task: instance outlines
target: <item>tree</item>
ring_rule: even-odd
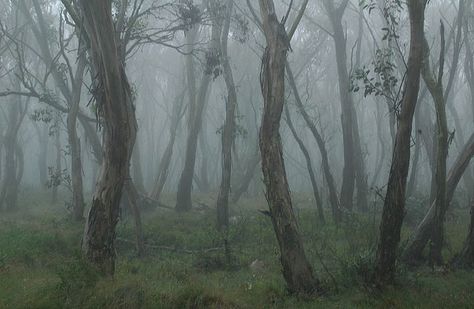
[[[344,32],[342,24],[342,18],[348,4],[349,0],[344,0],[336,7],[333,0],[325,0],[324,3],[330,19],[333,30],[332,36],[334,40],[338,75],[339,81],[339,90],[341,106],[341,118],[343,137],[344,164],[340,200],[342,207],[352,211],[355,179],[357,182],[357,205],[360,210],[367,210],[367,198],[368,192],[367,179],[365,172],[365,165],[361,148],[357,116],[352,96],[350,92],[350,80],[347,68],[347,62],[346,47],[347,39]]]
[[[222,177],[217,202],[217,226],[219,230],[223,230],[227,229],[229,222],[228,206],[231,182],[232,158],[232,147],[234,143],[235,135],[235,113],[237,105],[237,95],[232,70],[229,59],[228,50],[228,40],[230,25],[233,9],[233,0],[227,0],[223,29],[221,37],[220,48],[222,60],[223,74],[227,90],[226,109],[226,115],[224,125],[222,132]]]
[[[435,263],[442,264],[442,257],[441,252],[443,244],[443,230],[446,211],[446,161],[448,153],[448,130],[442,81],[444,68],[445,49],[444,26],[445,25],[441,24],[441,43],[439,63],[439,69],[437,79],[431,70],[429,55],[430,55],[429,45],[424,37],[424,55],[422,71],[422,75],[426,85],[430,92],[434,102],[436,111],[437,127],[437,137],[436,170],[435,174],[436,180],[435,217],[435,221],[433,226],[432,235],[431,257]]]
[[[288,288],[292,292],[304,294],[311,294],[319,290],[319,283],[314,277],[312,268],[306,257],[293,210],[283,158],[281,139],[279,132],[281,116],[283,111],[285,92],[285,65],[291,38],[296,30],[299,20],[297,19],[287,34],[285,27],[286,18],[281,22],[277,19],[273,0],[259,0],[262,22],[262,26],[267,45],[263,57],[260,79],[264,103],[259,142],[262,160],[262,169],[266,191],[265,195],[269,206],[273,225],[280,249],[280,256],[283,272]],[[308,1],[305,1],[299,13],[300,20]]]
[[[285,105],[285,115],[287,124],[293,136],[305,158],[306,163],[313,191],[313,194],[317,208],[320,221],[323,224],[325,224],[325,220],[324,213],[321,196],[318,187],[309,153],[302,139],[298,135],[296,130],[293,124],[289,110],[287,105]]]
[[[329,192],[329,201],[330,201],[333,218],[335,223],[338,224],[342,221],[342,213],[340,207],[340,203],[333,175],[330,168],[328,151],[327,151],[325,143],[321,134],[305,109],[297,88],[293,73],[287,61],[286,65],[288,80],[291,88],[295,97],[295,102],[298,109],[315,139],[321,155],[323,171]]]
[[[403,254],[403,260],[407,263],[413,265],[418,264],[424,260],[422,253],[432,235],[433,227],[436,222],[436,204],[434,201],[429,210],[413,234]],[[474,155],[474,134],[472,134],[469,140],[458,155],[448,174],[446,185],[446,210],[449,209],[450,204],[457,186],[462,176],[469,167],[469,163]]]
[[[110,34],[115,32],[110,1],[102,1],[83,0],[79,1],[84,28],[90,41],[89,51],[97,77],[95,93],[96,105],[103,120],[104,130],[104,148],[103,161],[95,192],[92,199],[92,204],[86,224],[83,242],[83,250],[87,259],[95,265],[102,273],[113,275],[115,267],[115,251],[114,247],[115,233],[115,227],[118,221],[119,205],[125,180],[129,173],[130,160],[136,136],[137,126],[130,88],[124,68],[120,58],[118,43],[116,37]]]
[[[379,244],[377,249],[375,269],[375,281],[378,286],[383,286],[389,283],[393,282],[395,276],[397,253],[400,237],[401,226],[403,222],[405,211],[405,200],[406,184],[410,161],[410,147],[412,127],[412,123],[418,96],[423,57],[424,19],[424,13],[426,5],[426,0],[410,0],[407,2],[410,22],[410,46],[405,87],[401,104],[401,108],[398,120],[398,126],[387,187],[380,227],[380,235]]]
[[[194,66],[191,54],[187,60],[188,79],[188,83],[190,99],[188,136],[186,143],[186,149],[184,167],[179,180],[177,194],[177,200],[175,209],[180,212],[189,211],[192,207],[192,201],[191,197],[192,189],[192,184],[194,176],[196,160],[196,155],[198,139],[202,126],[203,115],[207,99],[207,95],[208,89],[215,72],[215,67],[218,60],[219,42],[221,31],[221,17],[218,11],[219,3],[216,1],[209,1],[207,10],[211,16],[211,37],[206,55],[206,62],[199,88],[196,92]],[[194,25],[190,31],[191,38],[197,35],[192,33],[197,31],[198,27]]]

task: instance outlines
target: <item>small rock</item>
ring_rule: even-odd
[[[262,272],[264,270],[265,266],[264,262],[257,259],[250,264],[250,269],[254,272]]]

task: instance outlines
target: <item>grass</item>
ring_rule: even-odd
[[[229,265],[222,249],[223,236],[214,230],[215,213],[212,209],[180,215],[168,210],[155,210],[144,215],[144,228],[146,243],[150,245],[146,257],[140,259],[135,256],[133,242],[133,222],[127,217],[120,221],[117,231],[117,265],[115,278],[102,278],[81,258],[80,249],[82,226],[69,220],[67,211],[60,205],[52,205],[47,202],[47,197],[28,194],[28,199],[22,200],[20,212],[3,215],[0,219],[0,308],[471,308],[474,304],[474,273],[466,271],[432,270],[424,267],[415,271],[400,270],[397,285],[386,290],[382,293],[373,291],[365,280],[371,270],[378,226],[377,215],[353,215],[344,226],[338,228],[331,224],[320,225],[315,211],[304,196],[296,196],[297,213],[307,254],[318,276],[328,291],[324,296],[313,299],[303,299],[288,295],[280,270],[278,250],[270,220],[255,210],[266,208],[263,200],[248,200],[232,207],[234,219],[228,237],[232,250],[232,259]],[[458,210],[450,217],[446,230],[448,245],[444,255],[447,259],[460,249],[467,227],[467,210]],[[263,262],[264,268],[254,271],[248,266],[257,259]],[[404,227],[403,236],[409,235],[410,227]],[[218,248],[212,251],[202,251],[210,248]]]

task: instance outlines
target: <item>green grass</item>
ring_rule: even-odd
[[[227,265],[223,250],[201,251],[210,248],[221,248],[224,236],[214,230],[215,213],[212,209],[180,215],[168,210],[158,210],[144,215],[145,242],[149,245],[146,257],[140,259],[135,256],[133,242],[134,234],[132,218],[125,218],[118,224],[117,259],[116,275],[112,278],[102,278],[81,258],[80,249],[82,225],[70,221],[64,206],[48,204],[46,196],[37,198],[47,202],[35,202],[35,195],[29,195],[29,200],[23,200],[21,210],[17,213],[3,215],[0,219],[0,308],[471,308],[474,304],[474,273],[463,271],[433,271],[425,267],[414,271],[400,270],[397,285],[386,290],[382,293],[373,291],[366,281],[371,271],[378,227],[378,214],[354,215],[339,229],[330,223],[320,226],[316,213],[304,196],[297,196],[294,203],[300,208],[297,214],[307,254],[317,274],[327,291],[324,296],[312,299],[303,299],[287,294],[280,270],[278,250],[270,220],[255,210],[266,208],[263,200],[248,200],[232,207],[238,222],[231,227],[228,238],[232,249],[231,265]],[[460,249],[468,224],[466,210],[458,210],[450,218],[446,230],[448,245],[444,255],[447,259]],[[248,266],[256,259],[263,261],[264,269],[255,273]],[[405,226],[403,233],[405,240],[411,229]]]

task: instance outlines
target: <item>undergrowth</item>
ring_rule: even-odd
[[[329,222],[324,226],[320,224],[315,209],[309,204],[299,203],[297,214],[306,252],[316,274],[324,286],[326,293],[319,298],[303,299],[287,294],[280,269],[278,248],[269,218],[256,211],[265,208],[264,203],[248,200],[233,206],[232,225],[228,234],[224,235],[215,231],[215,214],[213,210],[195,211],[184,215],[161,209],[148,213],[144,217],[144,229],[147,252],[144,258],[136,258],[133,244],[134,234],[132,218],[124,217],[117,227],[117,266],[114,278],[103,278],[82,259],[80,250],[82,225],[71,221],[66,210],[59,205],[25,201],[21,211],[0,218],[0,308],[464,308],[472,307],[474,303],[474,273],[463,271],[434,271],[428,268],[412,270],[400,267],[396,285],[381,293],[373,290],[370,284],[374,263],[379,213],[355,214],[346,217],[344,224],[337,226]],[[444,253],[447,259],[461,247],[468,223],[463,210],[458,210],[449,217],[446,230],[448,246]],[[412,228],[408,223],[404,228],[403,235],[405,239]],[[257,270],[249,266],[255,261],[261,266]],[[420,210],[415,209],[413,217],[418,218]],[[230,245],[224,251],[224,239]]]

